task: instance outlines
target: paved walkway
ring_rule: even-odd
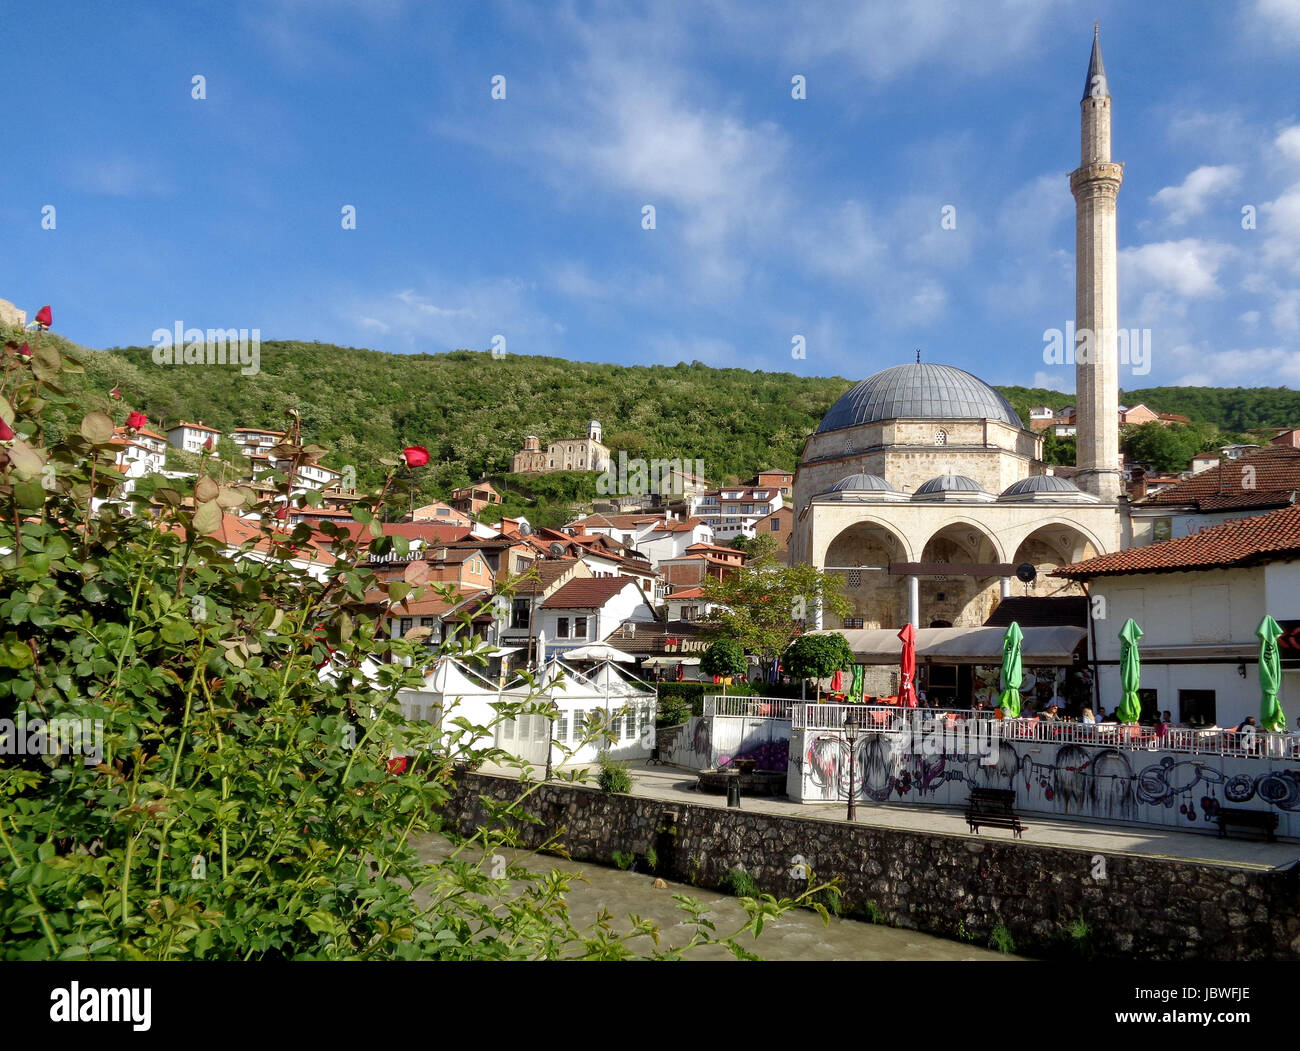
[[[1182,859],[1249,869],[1285,868],[1300,859],[1300,844],[1289,842],[1270,843],[1252,839],[1222,839],[1213,834],[1183,832],[1133,825],[1107,825],[1081,819],[1071,820],[1028,814],[1023,817],[1025,828],[1021,842],[1076,849],[1102,855],[1136,855]],[[947,807],[858,802],[856,823],[900,830],[970,836],[969,829],[959,810]],[[628,766],[635,796],[725,808],[726,796],[696,791],[694,771],[670,766],[644,766],[634,761]],[[742,798],[742,810],[815,820],[845,821],[846,803],[802,804],[783,798]],[[519,778],[519,770],[484,764],[480,772]],[[991,830],[970,838],[1013,839],[1011,831]],[[594,785],[595,764],[581,764],[561,770],[588,769]]]

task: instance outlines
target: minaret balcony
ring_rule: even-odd
[[[1097,162],[1077,168],[1070,176],[1071,190],[1077,195],[1081,187],[1094,186],[1102,193],[1116,194],[1123,179],[1123,164],[1116,162]]]

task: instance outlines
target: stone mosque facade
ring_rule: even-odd
[[[966,627],[982,625],[1002,597],[1079,594],[1075,584],[1047,576],[1055,567],[1120,549],[1124,510],[1119,453],[1115,205],[1123,169],[1110,158],[1111,103],[1096,33],[1081,107],[1082,163],[1069,179],[1076,201],[1076,328],[1095,333],[1096,354],[1079,353],[1076,363],[1077,467],[1072,480],[1050,474],[1042,458],[1042,436],[1028,429],[1005,397],[972,374],[948,365],[917,361],[894,365],[859,382],[838,400],[806,442],[793,485],[795,520],[789,559],[841,575],[853,611],[844,621],[827,615],[817,626],[828,628]],[[1020,580],[1015,569],[1027,564],[1035,568],[1034,580]]]

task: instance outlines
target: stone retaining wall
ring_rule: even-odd
[[[521,842],[533,847],[562,827],[562,841],[573,858],[609,863],[615,850],[643,854],[653,845],[663,876],[707,888],[725,888],[728,869],[740,865],[763,891],[786,897],[802,892],[801,865],[811,869],[818,883],[838,876],[846,915],[875,915],[888,925],[953,938],[963,934],[982,947],[998,923],[1005,924],[1019,953],[1152,959],[1300,960],[1300,875],[1296,869],[1265,871],[1163,858],[1095,854],[1080,850],[1012,842],[1008,833],[992,832],[979,837],[906,831],[604,793],[580,786],[552,784],[542,787],[522,805],[544,824],[520,823]],[[462,774],[445,815],[465,835],[488,819],[480,795],[499,800],[515,798],[524,788],[518,781],[489,775]]]

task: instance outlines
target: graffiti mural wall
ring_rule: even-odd
[[[759,770],[785,770],[788,765],[790,733],[790,720],[724,716],[691,717],[685,725],[661,732],[660,739],[661,758],[666,762],[698,770],[729,766],[736,759],[754,759]]]
[[[1108,748],[1073,744],[992,740],[982,749],[961,748],[928,754],[893,733],[865,734],[856,741],[854,783],[861,801],[964,806],[972,787],[1015,789],[1017,809],[1023,812],[1137,822],[1217,832],[1216,813],[1223,806],[1275,811],[1279,817],[1278,835],[1300,838],[1300,767],[1270,759]],[[806,803],[847,799],[849,784],[849,747],[843,736],[832,731],[798,730],[792,735],[787,787],[789,797]]]

